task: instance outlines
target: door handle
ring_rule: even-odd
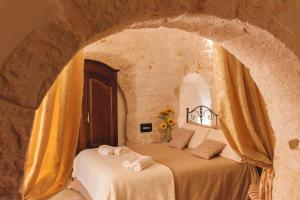
[[[90,118],[89,111],[88,110],[86,120],[89,124],[90,121]]]

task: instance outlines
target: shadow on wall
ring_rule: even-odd
[[[137,95],[134,89],[136,80],[137,78],[136,73],[134,73],[136,69],[134,63],[130,62],[128,59],[123,57],[118,54],[105,52],[107,51],[112,52],[114,51],[106,46],[104,51],[102,42],[97,42],[85,47],[84,49],[85,53],[85,58],[86,58],[103,62],[116,69],[120,70],[118,73],[118,83],[119,87],[118,96],[119,101],[118,106],[119,110],[118,117],[118,125],[119,129],[118,130],[120,139],[119,144],[120,146],[123,142],[130,141],[135,141],[137,136],[130,134],[130,130],[134,129],[131,122],[136,118],[135,112],[132,111],[136,108],[137,102]],[[122,105],[126,105],[126,109],[122,109]],[[125,123],[125,128],[123,128],[123,123]],[[121,102],[120,99],[124,99]],[[126,112],[126,115],[123,114]],[[123,110],[122,112],[120,108]]]
[[[186,117],[186,108],[188,108],[192,109],[200,105],[204,105],[210,108],[212,103],[211,96],[209,88],[209,86],[204,78],[200,75],[196,73],[190,73],[192,74],[187,74],[184,78],[180,88],[180,110],[178,122],[178,125],[181,126],[185,123]],[[208,120],[204,119],[203,124],[207,125],[211,125],[211,121],[207,119]],[[195,120],[199,120],[201,119],[197,119]]]
[[[122,89],[118,82],[118,89],[117,93],[118,97],[118,146],[123,146],[127,140],[126,133],[127,115],[128,111],[126,98]]]

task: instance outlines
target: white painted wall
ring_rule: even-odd
[[[192,109],[200,105],[204,105],[210,108],[212,103],[211,96],[209,88],[209,86],[204,78],[200,75],[196,73],[192,73],[185,76],[180,88],[180,112],[178,121],[178,125],[181,126],[186,122],[186,108],[188,108]],[[211,125],[211,121],[205,118],[202,124]]]

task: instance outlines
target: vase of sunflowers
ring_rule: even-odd
[[[159,113],[158,118],[162,119],[159,127],[159,131],[161,135],[161,141],[166,143],[167,142],[169,141],[170,137],[170,133],[172,129],[173,129],[175,125],[175,121],[173,117],[174,115],[174,110],[170,108],[166,108],[168,109],[163,110],[160,112]]]

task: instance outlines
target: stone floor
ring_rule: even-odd
[[[50,200],[85,200],[85,198],[78,192],[74,190],[66,188],[67,189],[65,189],[59,193],[49,199]]]

